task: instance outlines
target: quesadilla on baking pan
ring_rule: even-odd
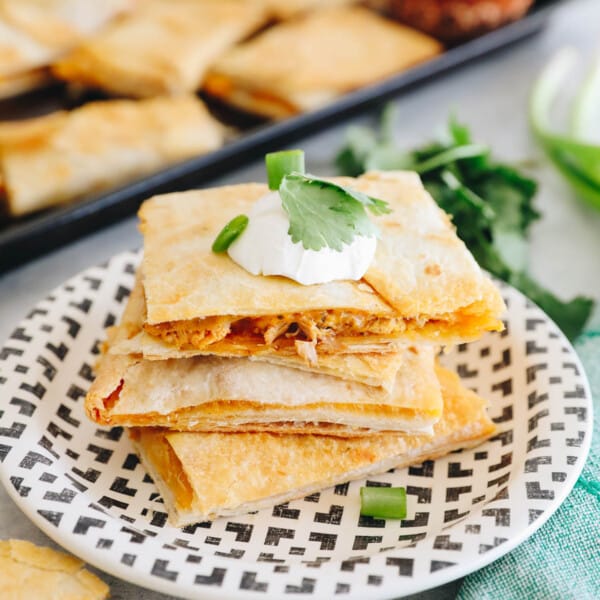
[[[246,211],[269,190],[262,184],[245,184],[157,196],[144,204],[139,212],[144,240],[144,255],[141,268],[146,312],[143,329],[149,336],[178,351],[214,352],[219,344],[246,349],[250,355],[257,344],[272,347],[276,353],[297,353],[308,362],[318,364],[320,357],[329,354],[377,353],[391,351],[400,343],[422,341],[444,344],[468,341],[490,330],[502,330],[500,315],[505,305],[490,279],[484,275],[445,215],[425,190],[416,174],[403,172],[371,173],[356,179],[338,178],[333,181],[387,202],[391,212],[372,218],[380,233],[375,256],[362,280],[341,280],[315,285],[302,285],[285,277],[252,275],[225,254],[212,252],[210,246],[224,223]]]
[[[0,199],[4,196],[10,215],[20,215],[122,183],[168,165],[220,147],[223,143],[224,129],[209,113],[202,102],[194,96],[182,96],[175,98],[160,98],[140,101],[118,100],[90,103],[70,112],[62,111],[38,118],[0,124]]]
[[[149,428],[130,429],[130,435],[145,467],[153,478],[163,497],[172,523],[179,526],[223,516],[229,517],[268,507],[307,495],[335,484],[434,458],[460,448],[474,446],[493,434],[495,427],[486,414],[484,400],[461,386],[458,377],[445,369],[438,368],[444,403],[444,415],[434,427],[434,436],[390,433],[347,439],[332,436],[300,435],[280,435],[269,433],[181,433]]]
[[[434,369],[434,353],[431,347],[405,349],[402,363],[391,391],[330,376],[241,358],[200,357],[157,361],[141,360],[125,356],[105,355],[98,369],[97,377],[86,398],[86,411],[93,420],[104,425],[151,426],[187,431],[237,431],[312,432],[345,435],[358,435],[376,431],[428,431],[441,416],[442,400]]]
[[[27,91],[44,84],[50,79],[47,68],[50,63],[94,33],[120,13],[131,8],[134,3],[130,0],[0,0],[0,98],[4,98]]]
[[[361,345],[359,353],[323,354],[318,361],[305,358],[302,352],[305,348],[312,349],[310,342],[303,342],[283,348],[277,348],[260,340],[238,344],[227,339],[212,344],[204,350],[191,349],[181,350],[147,334],[143,328],[146,317],[146,307],[142,284],[139,279],[134,286],[119,325],[112,329],[106,352],[115,355],[130,355],[150,360],[161,360],[185,358],[201,355],[211,355],[231,357],[246,357],[253,361],[264,361],[274,364],[330,375],[376,387],[382,387],[389,391],[394,384],[404,353],[400,348],[394,346],[385,352],[375,352],[366,345]],[[296,349],[297,345],[300,353]]]
[[[204,85],[207,92],[231,104],[250,112],[276,118],[282,118],[322,106],[350,91],[373,83],[400,72],[441,52],[442,46],[433,38],[360,7],[338,7],[312,12],[305,16],[276,25],[245,43],[231,49],[216,61],[210,70]]]
[[[53,66],[55,76],[68,81],[104,90],[110,93],[134,97],[148,97],[192,92],[200,87],[206,70],[225,50],[263,25],[267,19],[266,9],[259,2],[232,0],[145,0],[139,3],[136,11],[113,24],[100,34],[80,46]]]

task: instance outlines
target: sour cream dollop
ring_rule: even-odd
[[[254,275],[278,275],[286,277],[304,285],[325,283],[337,280],[360,280],[371,265],[375,252],[377,241],[375,237],[356,236],[350,245],[344,244],[343,249],[339,251],[326,247],[317,251],[305,249],[301,242],[294,243],[288,233],[289,219],[284,209],[278,192],[272,192],[259,199],[247,214],[249,222],[245,230],[228,248],[228,254],[237,264]]]

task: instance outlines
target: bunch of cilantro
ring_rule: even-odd
[[[379,133],[367,128],[355,127],[348,129],[346,143],[336,158],[336,164],[343,174],[355,176],[372,169],[384,170],[401,169],[415,170],[419,173],[425,186],[441,208],[451,215],[459,236],[466,244],[481,267],[520,290],[546,312],[571,340],[580,334],[593,308],[592,299],[579,296],[566,303],[534,281],[527,273],[527,239],[531,224],[540,217],[533,204],[537,186],[535,181],[527,177],[511,166],[496,162],[491,158],[489,148],[472,142],[469,130],[451,118],[449,124],[449,140],[445,142],[434,142],[408,152],[399,149],[392,136],[393,109],[389,106],[383,111]]]

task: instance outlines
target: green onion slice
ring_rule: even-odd
[[[530,122],[533,130],[546,154],[579,195],[596,208],[600,208],[600,146],[588,143],[577,137],[554,133],[551,116],[553,106],[568,80],[577,61],[577,52],[571,48],[565,48],[557,53],[543,70],[533,87],[530,99]],[[583,135],[596,114],[598,80],[600,76],[593,70],[577,95],[571,114],[572,130],[577,136]]]
[[[407,511],[406,496],[406,489],[403,487],[360,487],[361,505],[360,515],[378,518],[385,518],[402,519],[406,518]]]
[[[212,251],[216,253],[224,253],[229,247],[247,227],[249,220],[247,216],[241,213],[226,224],[217,236],[212,246]]]
[[[287,175],[293,172],[304,174],[305,170],[304,152],[301,150],[288,150],[265,154],[265,161],[267,173],[269,190],[278,190],[283,179]]]

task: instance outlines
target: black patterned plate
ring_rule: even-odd
[[[390,484],[407,486],[409,515],[403,522],[359,517],[359,488],[365,481],[339,485],[291,503],[232,520],[222,519],[178,529],[168,525],[163,503],[151,479],[144,472],[121,429],[100,429],[85,418],[82,405],[104,328],[118,319],[132,285],[138,256],[129,252],[78,275],[40,302],[17,328],[0,353],[0,476],[8,491],[27,516],[57,542],[86,561],[117,576],[149,588],[190,598],[257,598],[307,596],[323,598],[391,598],[439,585],[483,566],[522,542],[555,511],[572,487],[584,463],[590,442],[592,422],[590,390],[575,352],[552,322],[513,288],[502,287],[509,310],[506,331],[460,348],[443,359],[473,388],[491,401],[490,411],[501,432],[480,447],[371,478],[370,485]]]

